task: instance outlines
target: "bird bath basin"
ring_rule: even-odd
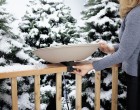
[[[53,63],[58,63],[63,62],[74,61],[83,60],[92,55],[92,53],[94,53],[97,49],[99,46],[99,44],[97,43],[92,43],[88,44],[81,44],[65,45],[57,46],[42,48],[38,49],[32,52],[34,53],[34,54],[48,62]]]
[[[90,56],[96,51],[99,46],[99,44],[97,43],[91,43],[87,44],[79,44],[65,45],[57,46],[42,48],[38,49],[32,52],[36,55],[42,59],[43,59],[48,62],[53,63],[62,63],[67,66],[72,66],[73,64],[72,62],[76,61],[83,60]],[[71,72],[71,69],[70,70]]]

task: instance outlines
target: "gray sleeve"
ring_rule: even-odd
[[[129,59],[134,52],[140,42],[140,14],[139,12],[137,13],[134,12],[132,13],[128,15],[127,14],[127,18],[125,22],[125,28],[121,38],[118,50],[114,53],[105,57],[98,61],[93,61],[93,66],[96,71],[102,70],[113,65],[114,64],[118,64],[124,61]]]
[[[115,53],[119,48],[119,44],[113,44],[113,46],[115,50]]]

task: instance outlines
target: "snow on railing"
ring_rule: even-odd
[[[7,72],[0,71],[0,79],[9,78],[11,78],[12,98],[12,110],[18,110],[18,103],[17,86],[17,77],[30,76],[34,76],[35,81],[34,85],[35,101],[35,110],[40,110],[40,75],[47,74],[56,74],[56,110],[62,110],[61,104],[62,88],[62,72],[67,72],[67,67],[61,64],[47,64],[49,65],[37,68],[39,66],[30,66],[30,70],[26,69],[28,66],[24,68],[26,70],[21,69],[20,71],[16,71],[16,69],[15,69],[12,71],[5,71]],[[118,66],[115,65],[111,67],[112,69],[112,103],[111,110],[117,110],[118,98]],[[76,110],[81,110],[82,108],[82,78],[81,76],[76,74]],[[101,75],[101,71],[97,71],[95,74],[95,110],[100,110],[100,89]],[[21,67],[22,69],[22,66]]]

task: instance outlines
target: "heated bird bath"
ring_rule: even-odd
[[[43,59],[48,62],[53,63],[61,63],[67,66],[69,72],[73,71],[72,65],[73,66],[75,61],[80,61],[85,59],[93,54],[97,49],[99,45],[98,43],[90,43],[88,44],[75,44],[67,45],[55,46],[43,48],[38,49],[32,52],[36,55],[42,59]]]

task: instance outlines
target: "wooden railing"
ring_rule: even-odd
[[[35,81],[34,85],[35,101],[35,110],[40,110],[40,75],[54,73],[56,74],[56,110],[62,110],[61,104],[62,88],[62,72],[67,72],[67,67],[61,64],[48,64],[46,68],[42,69],[32,70],[20,71],[12,72],[8,72],[0,73],[0,79],[9,78],[11,78],[12,98],[12,110],[18,110],[18,106],[17,83],[17,77],[30,76],[34,76]],[[112,68],[112,101],[111,110],[117,110],[117,104],[118,98],[117,100],[118,94],[118,67],[114,65],[114,66],[110,67]],[[76,74],[76,110],[81,110],[82,106],[82,78],[81,76]],[[95,110],[100,110],[100,91],[101,71],[97,71],[95,74]]]

